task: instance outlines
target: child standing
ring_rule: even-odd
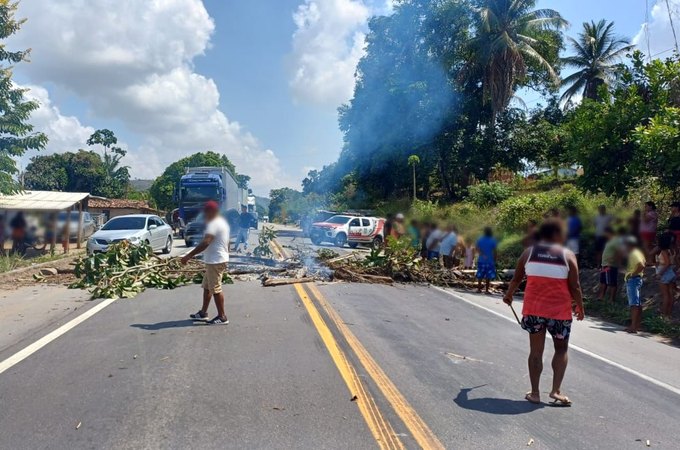
[[[671,250],[673,246],[674,236],[672,233],[668,232],[662,235],[659,240],[659,253],[657,259],[656,274],[659,282],[662,299],[661,314],[666,317],[671,317],[672,313],[674,298],[675,282],[677,277],[675,272],[675,268],[672,263],[672,257]]]
[[[642,307],[641,290],[643,282],[642,276],[646,265],[646,261],[644,253],[640,250],[637,240],[633,237],[629,237],[626,241],[626,247],[628,254],[628,263],[625,277],[627,294],[630,310],[631,324],[625,331],[632,334],[637,334],[640,327],[642,316]]]

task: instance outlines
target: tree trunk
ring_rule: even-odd
[[[414,203],[417,198],[417,194],[416,175],[416,167],[414,163],[413,166],[413,202],[414,200]]]

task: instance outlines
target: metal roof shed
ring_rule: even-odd
[[[79,216],[77,248],[81,248],[82,238],[82,219],[83,203],[91,195],[87,193],[55,192],[53,191],[25,191],[12,195],[0,195],[0,211],[5,211],[10,210],[28,212],[48,212],[53,213],[67,210],[71,210],[73,206],[78,205]],[[56,241],[56,230],[53,230],[51,247],[54,248]],[[65,245],[64,250],[68,252],[69,245]],[[67,220],[66,232],[68,232],[68,224],[71,222]]]

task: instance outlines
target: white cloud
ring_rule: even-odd
[[[77,150],[84,147],[87,139],[94,132],[94,128],[85,126],[76,117],[63,115],[57,106],[53,104],[46,89],[41,86],[20,86],[30,90],[24,95],[28,99],[34,100],[40,104],[40,108],[31,115],[30,123],[34,126],[34,131],[46,133],[50,139],[47,147],[38,154],[55,153]],[[29,152],[22,160],[23,165],[27,164],[29,158],[39,153]]]
[[[352,97],[355,80],[354,76],[357,64],[365,52],[365,36],[367,21],[371,14],[371,10],[363,0],[306,0],[298,8],[293,17],[296,27],[293,37],[292,63],[294,68],[290,85],[295,101],[335,108]]]
[[[648,54],[647,37],[647,31],[649,34],[649,46],[651,49],[651,54],[655,57],[663,58],[671,56],[676,44],[673,34],[669,17],[668,9],[665,0],[659,0],[653,6],[650,13],[650,21],[648,25],[643,24],[640,30],[632,42],[644,53]],[[673,17],[674,24],[676,28],[676,32],[680,33],[680,0],[669,0],[670,10]]]
[[[33,48],[32,63],[20,65],[17,69],[30,78],[33,84],[49,83],[55,88],[75,94],[87,103],[93,115],[100,121],[119,120],[141,142],[137,148],[130,148],[128,163],[134,177],[155,177],[170,163],[195,151],[213,150],[224,153],[235,163],[239,171],[252,176],[252,187],[263,194],[273,187],[296,184],[295,178],[282,173],[279,161],[272,151],[265,148],[236,122],[230,120],[218,109],[220,94],[214,81],[195,72],[192,63],[195,57],[202,55],[210,45],[210,37],[215,27],[201,0],[63,0],[48,2],[26,1],[21,3],[18,15],[30,19],[10,45]]]

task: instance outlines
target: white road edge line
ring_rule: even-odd
[[[680,389],[674,386],[644,374],[633,369],[599,355],[579,346],[572,344],[568,346],[576,351],[589,356],[626,372],[637,377],[676,394],[680,396]],[[473,301],[469,300],[446,289],[435,286],[431,286],[432,288],[485,311],[516,324],[516,320],[512,317],[503,314],[481,305]]]
[[[24,348],[0,363],[0,375],[4,372],[33,354],[44,347],[51,342],[55,340],[105,308],[117,299],[107,299],[70,321],[59,327],[33,343]]]

